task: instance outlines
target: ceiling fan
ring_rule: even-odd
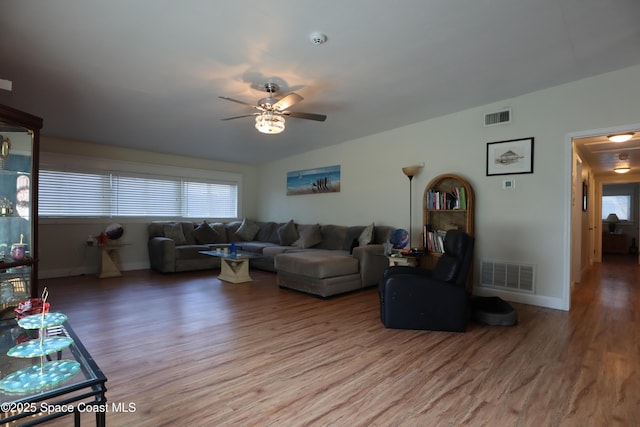
[[[277,134],[282,132],[285,128],[285,120],[284,116],[317,121],[326,121],[327,115],[290,111],[286,109],[296,104],[305,98],[293,92],[289,93],[280,99],[273,97],[280,87],[275,83],[265,83],[264,88],[268,96],[257,101],[257,105],[250,104],[242,101],[227,97],[221,96],[219,98],[248,106],[259,111],[254,113],[222,119],[223,120],[230,120],[247,117],[255,116],[255,126],[258,131],[269,134]]]

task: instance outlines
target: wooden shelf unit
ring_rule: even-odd
[[[459,175],[451,174],[443,174],[432,179],[426,187],[423,196],[423,220],[422,243],[427,251],[420,259],[420,266],[426,268],[432,268],[442,254],[428,250],[428,232],[439,231],[443,233],[449,228],[454,228],[464,231],[471,236],[475,236],[474,229],[474,209],[475,198],[473,190],[469,183]],[[445,202],[436,207],[433,202],[433,193],[441,195],[441,200]],[[464,192],[464,202],[462,205],[458,197],[452,195]],[[472,280],[472,274],[469,274],[468,291],[471,292]]]

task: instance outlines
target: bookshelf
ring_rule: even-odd
[[[442,251],[442,239],[447,230],[452,228],[464,231],[474,237],[474,195],[473,190],[469,183],[459,175],[451,174],[444,174],[436,177],[429,182],[425,189],[423,199],[423,220],[422,243],[426,253],[421,259],[420,266],[426,268],[433,268]]]

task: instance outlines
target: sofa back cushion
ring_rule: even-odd
[[[299,236],[295,222],[291,220],[278,228],[277,232],[279,240],[279,244],[283,246],[289,246],[293,244],[299,237]]]
[[[263,222],[257,221],[256,223],[259,227],[258,233],[255,237],[256,241],[264,242],[277,243],[270,240],[278,224],[274,222]]]
[[[228,243],[227,239],[226,230],[225,224],[220,222],[217,222],[213,223],[209,223],[210,227],[217,232],[217,237],[215,243],[216,244],[224,244]]]
[[[321,225],[321,233],[324,240],[314,247],[321,249],[336,250],[344,250],[343,248],[344,244],[347,234],[348,227],[344,226],[334,225]],[[346,251],[350,250],[348,245]]]
[[[259,226],[254,221],[244,218],[239,228],[237,229],[236,234],[242,241],[253,241],[258,233],[259,231]]]
[[[236,233],[236,232],[241,225],[243,223],[240,221],[232,221],[224,224],[225,228],[227,243],[233,243],[238,242],[242,240]]]
[[[373,243],[376,244],[383,244],[388,242],[392,232],[396,229],[396,227],[386,226],[382,226],[376,225],[374,230],[374,234]]]
[[[205,220],[200,224],[194,228],[193,235],[196,243],[201,244],[213,244],[217,243],[218,237],[218,232],[213,229]]]
[[[174,221],[155,221],[148,225],[148,235],[149,239],[156,237],[168,237],[175,241],[177,245],[191,244],[195,244],[195,240],[193,236],[194,224],[193,222],[184,221],[180,222]]]
[[[296,241],[292,243],[292,246],[303,248],[310,248],[315,246],[322,242],[323,238],[319,224],[298,224],[297,229],[299,237]]]

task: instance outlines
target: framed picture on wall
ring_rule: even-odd
[[[533,173],[534,137],[510,140],[487,143],[486,172],[486,176],[517,174],[524,174]]]

